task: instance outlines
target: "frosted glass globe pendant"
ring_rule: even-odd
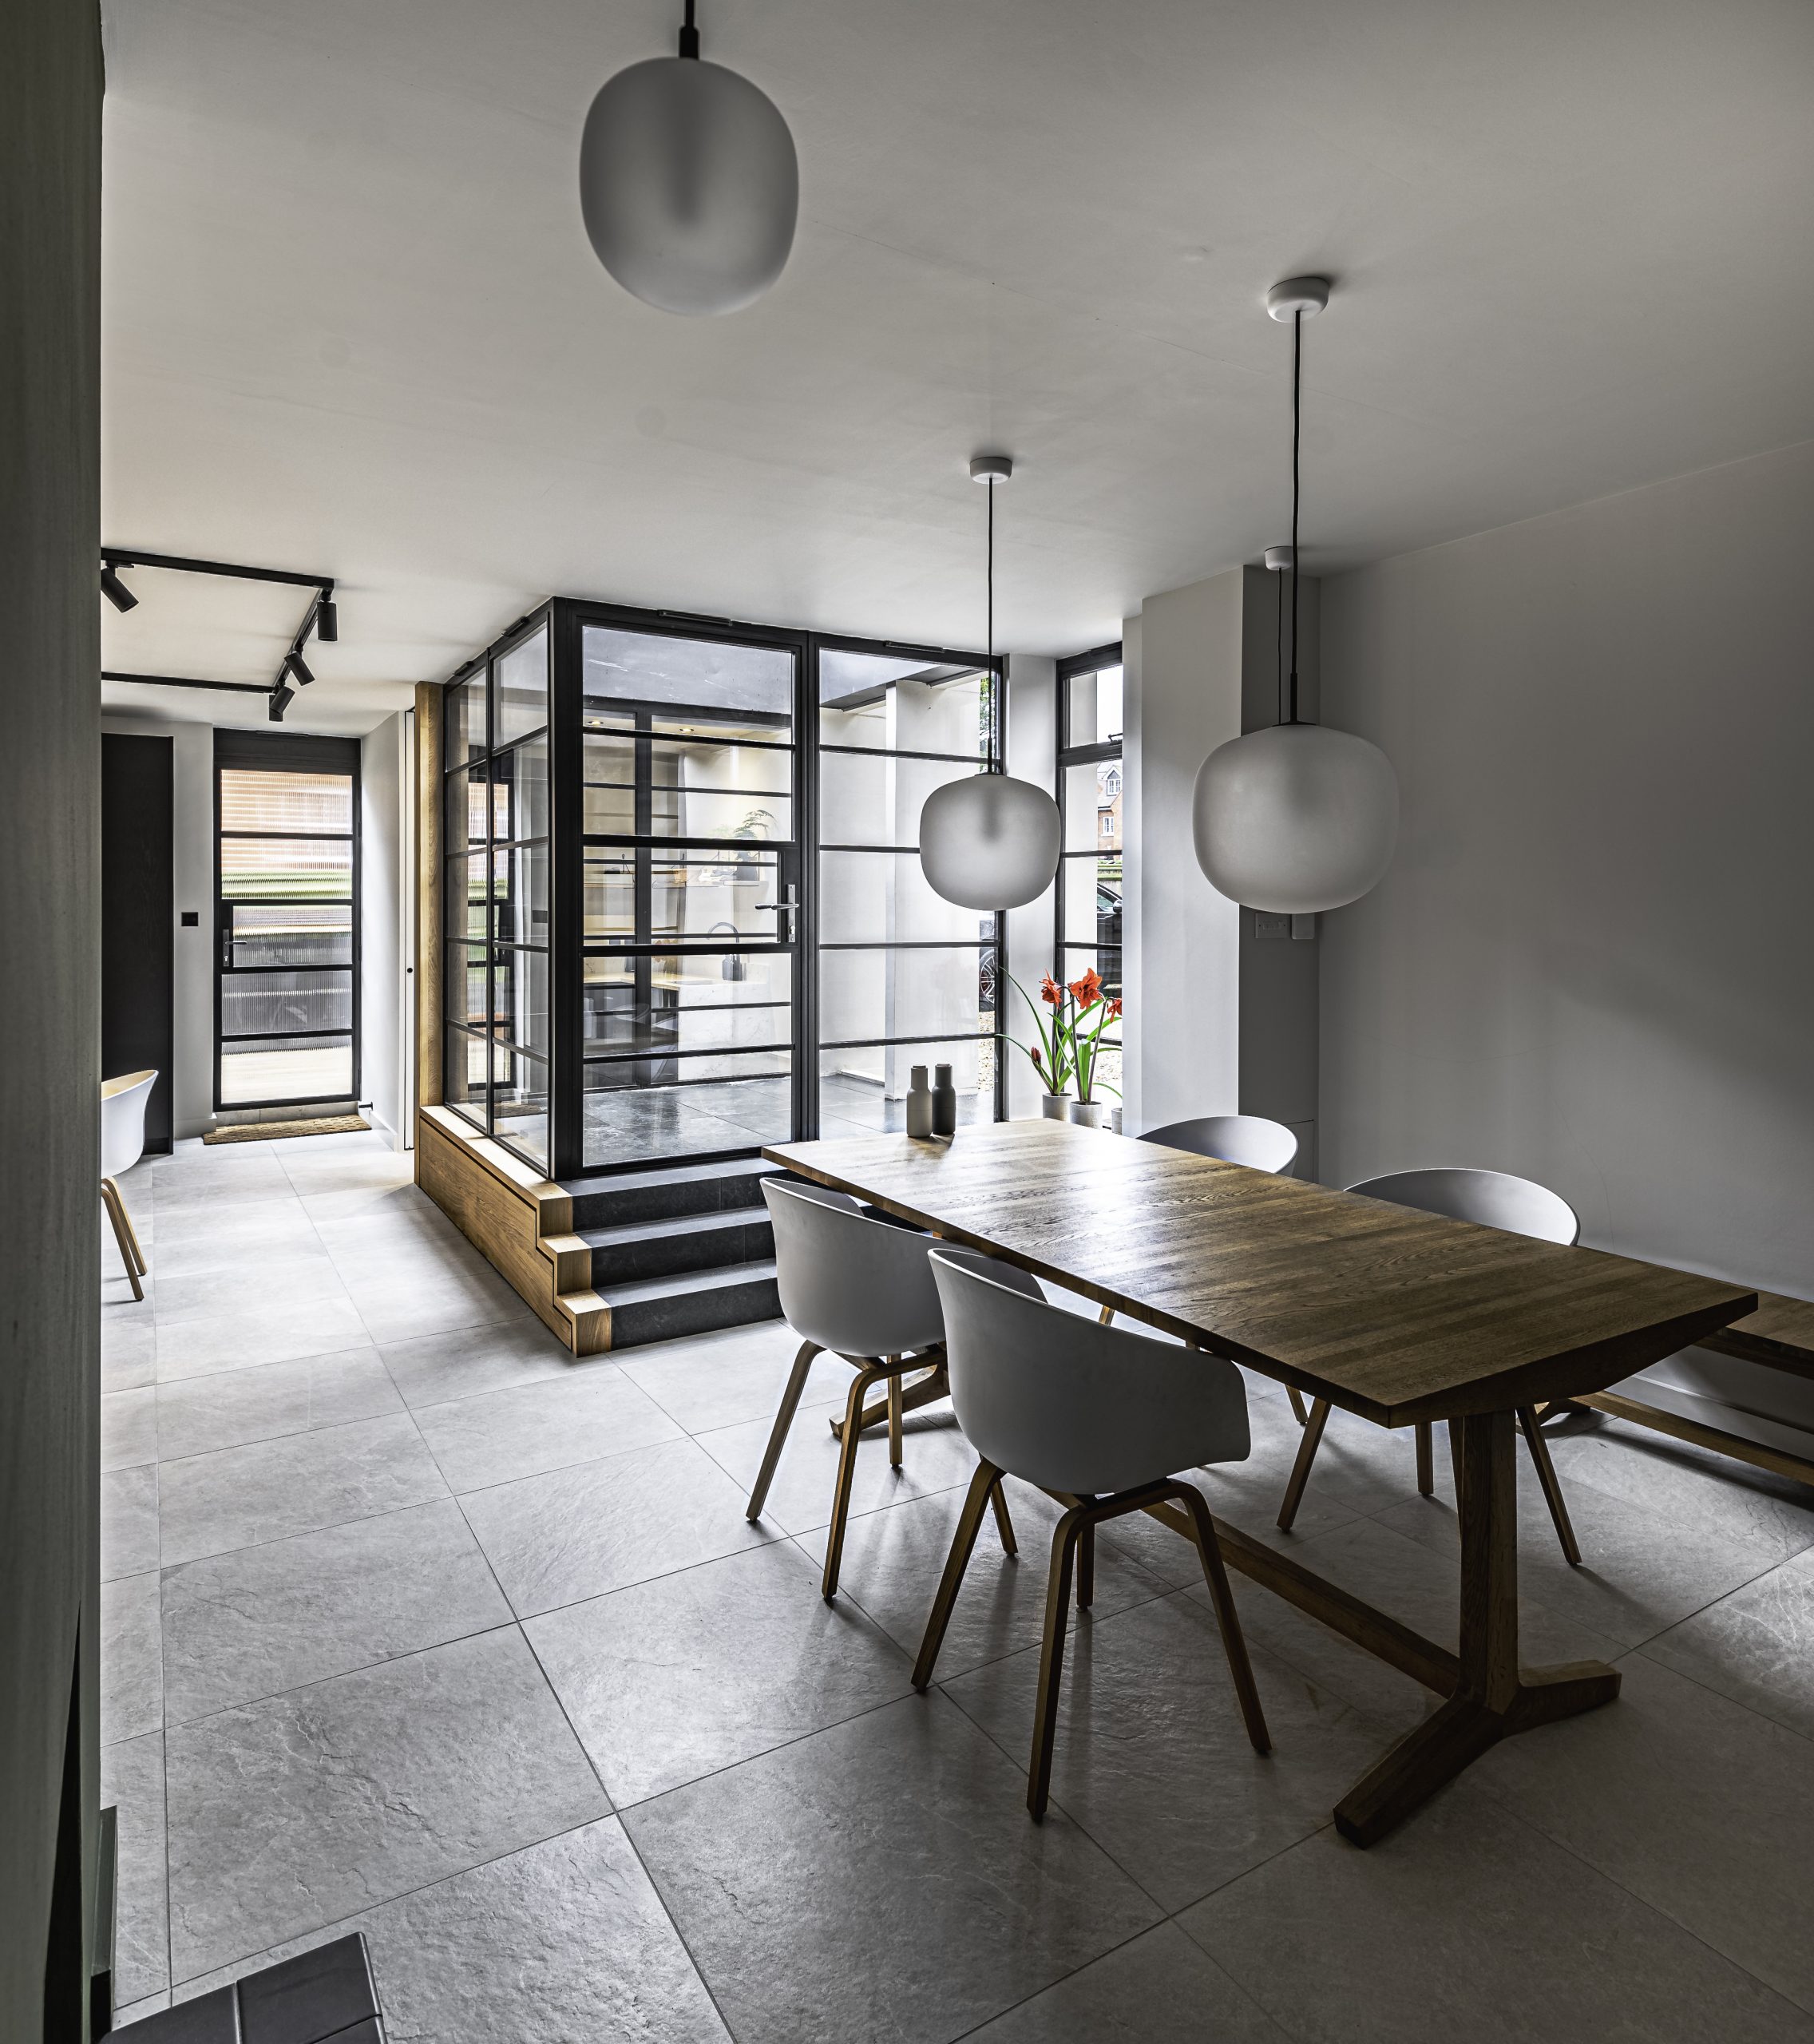
[[[602,264],[625,289],[659,310],[684,315],[728,314],[759,299],[778,278],[790,255],[798,210],[798,166],[791,135],[778,109],[759,89],[737,73],[701,59],[694,0],[686,0],[677,57],[648,59],[616,73],[596,94],[584,125],[579,172],[585,230]]]
[[[1299,720],[1297,668],[1299,473],[1302,322],[1327,306],[1329,280],[1307,276],[1276,284],[1267,296],[1268,311],[1293,327],[1292,529],[1289,549],[1268,549],[1267,563],[1290,574],[1290,668],[1285,719],[1276,726],[1249,733],[1216,749],[1198,770],[1193,798],[1193,834],[1198,863],[1217,890],[1242,905],[1273,913],[1311,913],[1342,906],[1368,892],[1383,876],[1394,853],[1398,821],[1398,788],[1393,767],[1379,748],[1351,734]]]
[[[1057,804],[1048,793],[1032,783],[1000,774],[978,773],[934,790],[923,805],[918,829],[922,871],[932,889],[945,900],[973,909],[1001,911],[1031,902],[1045,890],[1055,876],[1060,846],[1061,824]],[[1004,455],[983,455],[972,460],[970,476],[989,489],[986,566],[988,656],[993,675],[993,531],[995,489],[1012,475],[1012,461]]]

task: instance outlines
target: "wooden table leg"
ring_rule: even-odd
[[[1366,1847],[1387,1835],[1441,1787],[1502,1738],[1605,1704],[1619,1693],[1620,1674],[1598,1662],[1583,1662],[1523,1671],[1519,1663],[1514,1415],[1503,1412],[1449,1423],[1460,1434],[1462,1559],[1460,1624],[1460,1681],[1448,1701],[1358,1781],[1334,1811],[1336,1828],[1353,1843]]]

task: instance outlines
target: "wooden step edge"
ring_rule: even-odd
[[[569,1232],[572,1227],[572,1195],[476,1129],[452,1110],[438,1104],[420,1107],[418,1115],[445,1139],[457,1144],[517,1196],[537,1209],[538,1234]]]
[[[608,1352],[612,1347],[612,1315],[609,1302],[588,1288],[556,1293],[556,1305],[570,1326],[569,1345],[576,1358]]]
[[[553,1289],[557,1297],[591,1290],[592,1278],[592,1247],[579,1234],[569,1233],[541,1234],[537,1238],[537,1248],[554,1263]]]

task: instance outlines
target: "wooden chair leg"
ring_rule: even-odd
[[[810,1372],[812,1361],[822,1351],[819,1345],[807,1341],[799,1349],[772,1428],[770,1440],[747,1510],[747,1516],[752,1523],[759,1518]]]
[[[1519,1408],[1517,1415],[1564,1555],[1570,1567],[1580,1567],[1581,1555],[1559,1482],[1534,1408]]]
[[[103,1181],[104,1186],[110,1190],[119,1222],[123,1224],[132,1258],[141,1276],[149,1274],[149,1266],[140,1244],[129,1211],[116,1180],[108,1179]]]
[[[998,1475],[991,1489],[989,1495],[1000,1539],[1004,1554],[1012,1559],[1018,1556],[1017,1541],[1009,1513],[1004,1487]]]
[[[1112,1323],[1115,1315],[1115,1309],[1104,1305],[1099,1313],[1099,1325],[1107,1325]]]
[[[101,1198],[113,1227],[121,1257],[135,1299],[143,1301],[144,1292],[137,1262],[128,1240],[127,1227],[123,1217],[123,1211],[110,1181],[102,1181]]]
[[[1313,1401],[1277,1522],[1281,1530],[1291,1530],[1331,1409],[1329,1400],[1317,1399]]]
[[[1035,1821],[1042,1820],[1047,1809],[1071,1580],[1073,1552],[1088,1506],[1068,1510],[1060,1519],[1053,1538],[1028,1781],[1028,1806]]]
[[[1088,1610],[1093,1602],[1094,1588],[1095,1531],[1094,1523],[1086,1523],[1080,1527],[1076,1546],[1076,1601],[1079,1614]]]
[[[904,1388],[901,1403],[904,1415],[949,1396],[949,1380],[941,1360]],[[886,1399],[865,1408],[861,1420],[860,1431],[866,1433],[877,1426],[885,1424],[888,1416]],[[829,1429],[834,1439],[842,1440],[843,1422],[841,1418],[828,1419]],[[915,1366],[923,1359],[915,1358]]]
[[[885,1365],[877,1363],[861,1365],[853,1380],[848,1397],[822,1587],[822,1595],[828,1602],[835,1597],[857,1456],[861,1436],[858,1423],[865,1396],[871,1385],[888,1374]]]
[[[1308,1412],[1301,1394],[1295,1386],[1289,1385],[1285,1388],[1294,1416],[1301,1428],[1308,1422]]]
[[[923,1691],[930,1683],[936,1662],[977,1535],[985,1500],[997,1500],[1000,1494],[1000,1473],[992,1464],[980,1460],[968,1491],[929,1618],[911,1679],[916,1689]],[[998,1505],[998,1525],[1005,1507]]]
[[[898,1469],[902,1466],[903,1453],[902,1438],[904,1412],[902,1377],[897,1369],[888,1379],[886,1390],[889,1458],[891,1467]],[[891,1364],[898,1362],[899,1358],[889,1358]]]
[[[1417,1486],[1420,1495],[1428,1497],[1434,1492],[1432,1426],[1429,1422],[1417,1422],[1414,1426],[1416,1450]]]
[[[1207,1583],[1217,1615],[1230,1670],[1251,1744],[1260,1754],[1271,1751],[1269,1734],[1235,1605],[1206,1501],[1194,1486],[1178,1483],[1172,1491],[1190,1515]]]

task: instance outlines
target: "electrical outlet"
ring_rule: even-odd
[[[1257,911],[1254,911],[1254,933],[1256,940],[1275,940],[1289,938],[1292,933],[1293,918],[1289,915]]]

